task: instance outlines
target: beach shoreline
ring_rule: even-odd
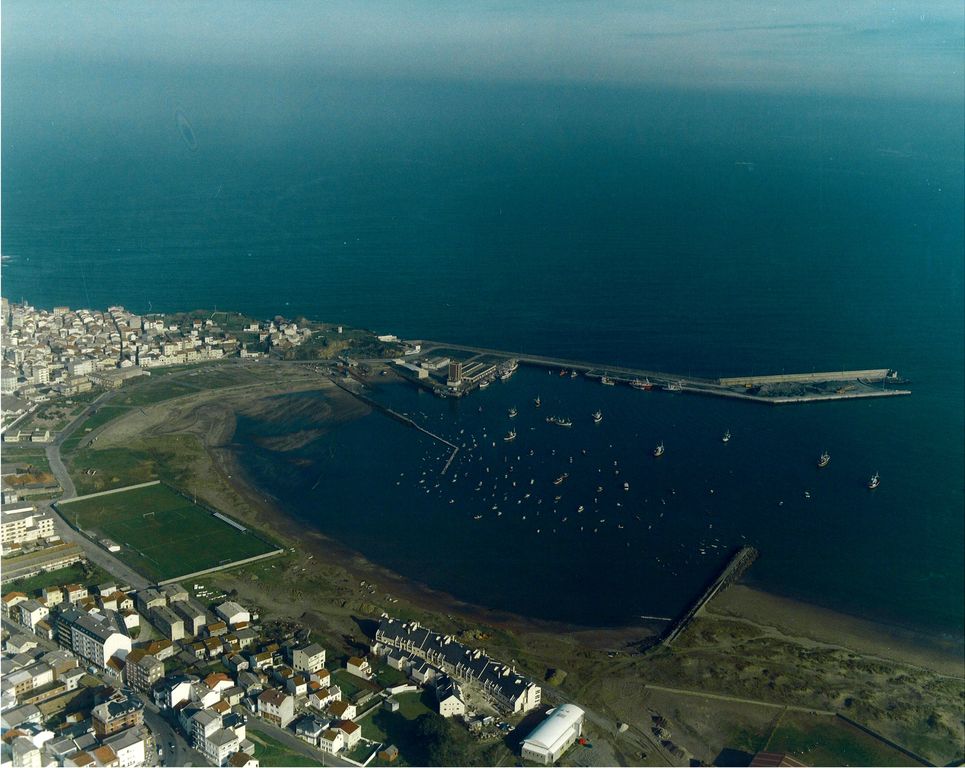
[[[564,633],[593,649],[619,651],[653,640],[663,631],[667,623],[651,621],[615,626],[590,626],[536,618],[463,600],[445,591],[402,575],[376,562],[319,531],[312,531],[306,538],[304,523],[291,516],[277,503],[271,502],[246,474],[233,448],[217,450],[216,465],[220,467],[225,481],[259,509],[259,516],[271,530],[283,533],[287,539],[298,542],[350,573],[356,581],[380,584],[380,589],[422,610],[523,634]],[[956,676],[963,675],[965,638],[952,639],[909,628],[849,615],[809,602],[739,583],[727,589],[713,601],[708,610],[713,615],[769,626],[785,637],[804,638],[831,646],[839,646]]]
[[[407,613],[416,613],[463,626],[487,626],[523,636],[566,635],[589,649],[635,653],[652,642],[667,626],[666,622],[648,621],[620,626],[590,626],[540,619],[466,601],[444,591],[394,572],[317,530],[308,529],[246,475],[233,440],[239,412],[269,398],[311,390],[325,393],[327,410],[316,425],[319,429],[334,429],[340,423],[370,414],[371,409],[323,378],[308,382],[290,382],[250,388],[241,393],[217,392],[188,396],[150,406],[147,427],[139,425],[149,435],[154,427],[165,433],[190,423],[211,466],[195,469],[193,490],[217,508],[225,508],[318,562],[343,570],[353,590],[348,602],[375,604],[376,598],[365,599],[372,591],[354,586],[378,584],[380,596],[391,596],[400,602],[384,606],[387,611],[400,604]],[[720,593],[706,610],[711,616],[770,628],[774,635],[842,647],[961,678],[965,638],[948,638],[850,615],[739,583]],[[123,428],[126,421],[145,417],[129,416],[108,427],[115,442],[131,434],[131,427]],[[312,610],[310,595],[302,607]]]

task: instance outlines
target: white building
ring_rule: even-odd
[[[86,614],[73,608],[61,613],[58,619],[58,638],[61,644],[103,669],[114,655],[124,658],[132,647],[131,637],[119,631],[116,623],[107,618],[94,613]]]
[[[524,759],[547,765],[556,762],[575,741],[580,737],[585,714],[583,710],[571,704],[563,704],[549,711],[548,716],[540,725],[535,728],[523,742],[521,754]]]
[[[130,768],[146,764],[146,741],[144,733],[140,728],[130,728],[105,738],[102,742],[113,749],[117,757],[120,768]]]
[[[312,643],[306,647],[294,650],[292,656],[292,667],[297,672],[306,672],[308,673],[317,672],[324,667],[326,659],[326,653],[324,649],[316,643]]]
[[[5,544],[9,543],[22,544],[32,542],[41,539],[48,539],[55,535],[53,517],[39,513],[31,506],[13,509],[4,510],[0,519],[0,543]]]
[[[236,602],[229,601],[215,607],[215,612],[230,626],[245,622],[250,622],[251,617],[249,612]]]

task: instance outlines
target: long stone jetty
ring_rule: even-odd
[[[647,382],[655,388],[688,393],[722,397],[774,405],[910,395],[912,391],[896,387],[901,381],[894,370],[885,368],[735,377],[710,378],[676,374],[660,371],[500,350],[429,340],[410,340],[410,344],[421,344],[420,357],[435,353],[457,352],[467,356],[464,363],[480,357],[501,360],[517,360],[520,364],[580,372],[590,378],[606,378],[615,383]],[[418,382],[431,387],[431,382]]]

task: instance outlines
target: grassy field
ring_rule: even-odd
[[[789,753],[809,765],[832,765],[851,766],[856,765],[897,766],[913,764],[909,758],[840,719],[812,716],[801,713],[785,713],[767,743],[767,751]]]
[[[342,691],[343,695],[343,699],[354,701],[358,695],[378,690],[378,686],[353,675],[344,669],[338,669],[333,672],[333,677],[334,681]]]
[[[262,766],[318,766],[317,761],[289,749],[285,745],[261,732],[255,733],[249,728],[246,736],[256,744],[255,755]]]
[[[430,694],[424,691],[402,694],[395,697],[401,706],[398,712],[390,713],[381,708],[368,717],[361,721],[363,737],[370,740],[380,742],[386,745],[393,744],[400,750],[400,760],[409,765],[424,765],[426,758],[425,750],[415,735],[415,721],[419,716],[434,711],[429,705],[431,701]]]
[[[139,406],[159,402],[197,391],[196,389],[181,385],[177,379],[171,380],[151,381],[139,382],[127,392],[118,397],[115,401],[118,405]]]
[[[53,585],[64,585],[74,583],[89,586],[116,580],[108,573],[92,563],[76,563],[65,568],[39,574],[30,578],[16,580],[5,585],[2,591],[20,591],[32,596],[36,595],[42,588]]]
[[[44,446],[40,444],[32,444],[27,444],[23,447],[16,447],[16,445],[4,445],[2,450],[3,458],[3,465],[14,464],[21,464],[32,465],[41,471],[46,472],[50,471],[49,463],[47,459]]]
[[[111,404],[107,404],[99,407],[81,424],[74,430],[70,437],[65,440],[61,447],[61,455],[67,455],[75,451],[80,441],[86,438],[92,431],[127,412],[128,408]]]
[[[66,518],[97,538],[109,537],[122,546],[118,558],[146,576],[156,579],[166,579],[267,552],[274,548],[251,533],[244,533],[225,523],[164,485],[156,485],[62,505],[61,510]]]

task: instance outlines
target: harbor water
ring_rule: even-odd
[[[120,85],[108,65],[48,63],[12,80],[4,67],[4,118],[3,293],[44,307],[122,305],[140,312],[218,307],[261,317],[304,315],[390,333],[707,376],[892,367],[911,380],[912,397],[777,408],[701,397],[639,392],[529,368],[462,401],[440,400],[407,385],[382,387],[376,396],[464,448],[444,477],[445,447],[379,413],[342,425],[294,451],[269,450],[262,438],[299,424],[240,421],[235,447],[248,472],[296,516],[377,561],[473,603],[586,624],[621,624],[641,614],[671,615],[692,598],[732,548],[749,542],[762,552],[747,578],[761,587],[860,615],[960,637],[963,618],[963,316],[962,111],[957,104],[830,95],[511,83],[360,82],[272,72],[191,76],[162,67],[127,67]],[[545,423],[547,414],[573,419],[571,429]],[[667,454],[655,462],[650,451],[662,439]],[[873,493],[865,485],[875,470],[883,480]],[[823,449],[833,457],[825,470],[815,468]],[[301,110],[279,109],[278,93]]]

